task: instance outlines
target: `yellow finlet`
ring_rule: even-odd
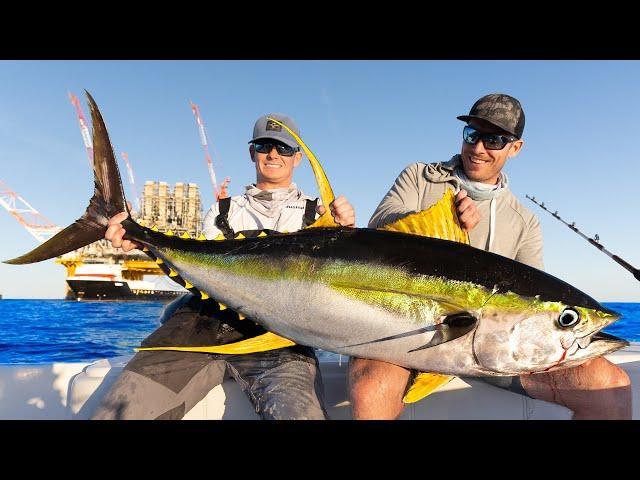
[[[159,265],[164,263],[164,262],[161,258],[157,258],[155,261],[157,265],[158,264]]]
[[[165,235],[170,236],[174,236],[174,232],[171,230],[167,230],[165,233]]]
[[[278,349],[294,345],[296,344],[290,340],[279,336],[271,332],[266,333],[252,338],[229,344],[223,345],[196,347],[143,347],[134,349],[137,351],[153,351],[166,350],[205,353],[234,354],[246,354]]]
[[[148,252],[150,251],[145,245],[142,250],[144,252]]]
[[[206,300],[210,298],[210,297],[207,293],[203,292],[199,292],[201,293],[201,298],[202,300]]]
[[[421,235],[436,238],[460,242],[466,244],[470,244],[468,234],[461,227],[458,220],[455,203],[455,195],[451,189],[447,189],[444,195],[438,202],[427,209],[416,213],[411,214],[379,229]]]
[[[140,226],[144,227],[146,226],[144,221],[140,220],[141,221],[137,221],[137,222]]]
[[[219,306],[221,311],[226,309],[229,308],[225,305],[221,303],[219,303]]]
[[[239,320],[244,320],[246,317],[242,314],[238,312],[237,312]]]
[[[158,229],[157,225],[155,225],[151,227],[151,230],[157,232],[160,230]]]
[[[178,273],[173,270],[174,269],[169,269],[169,275],[170,277],[174,277],[178,276]]]
[[[261,233],[256,236],[260,237],[264,237],[267,236],[267,235],[263,230]]]
[[[202,233],[200,233],[200,234],[197,238],[197,240],[203,241],[206,240],[206,236]]]
[[[241,233],[240,233],[235,237],[233,238],[235,239],[245,239],[246,237]]]
[[[186,279],[185,282],[184,288],[188,290],[194,288],[194,286],[188,282]]]
[[[268,119],[285,128],[294,138],[302,148],[306,154],[313,170],[320,194],[321,200],[326,209],[325,213],[318,218],[314,223],[305,228],[328,227],[340,227],[334,220],[330,212],[329,205],[334,201],[335,197],[331,186],[322,166],[313,153],[297,134],[290,129],[287,125],[268,116]]]
[[[455,376],[444,375],[435,373],[421,372],[415,378],[413,383],[403,398],[403,403],[414,403],[424,398],[452,380]]]
[[[186,239],[191,239],[191,237],[187,231],[186,231],[181,235],[180,234],[179,238]]]
[[[223,234],[221,232],[219,235],[214,238],[214,240],[221,241],[219,240],[224,240],[225,238]]]

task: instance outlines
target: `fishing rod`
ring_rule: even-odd
[[[608,251],[599,241],[599,237],[596,233],[592,239],[583,234],[575,225],[575,221],[569,224],[558,215],[558,211],[552,212],[545,206],[544,202],[538,203],[535,198],[525,195],[528,199],[535,203],[554,217],[563,223],[594,246],[607,255],[627,270],[633,274],[636,279],[640,281],[640,269],[637,269],[620,257]]]

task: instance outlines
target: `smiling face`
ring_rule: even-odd
[[[302,152],[296,152],[292,155],[288,156],[279,154],[275,146],[267,153],[258,153],[252,143],[249,150],[252,160],[255,164],[256,170],[256,187],[262,190],[281,188],[286,188],[290,186],[292,182],[294,168],[300,164],[302,157]],[[268,141],[276,144],[280,142],[275,140]]]
[[[519,152],[524,142],[520,139],[509,143],[501,150],[490,150],[486,148],[483,141],[479,140],[473,145],[467,144],[463,139],[461,152],[463,169],[468,178],[474,181],[495,185],[499,179],[500,173],[508,158],[516,156]],[[488,133],[505,134],[502,130],[488,122],[476,119],[471,119],[468,124],[477,130],[481,133]]]

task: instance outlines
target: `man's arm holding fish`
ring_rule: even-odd
[[[415,163],[408,166],[399,174],[394,183],[382,200],[376,209],[369,222],[369,228],[379,228],[420,210],[420,192],[418,186],[418,164]]]
[[[104,238],[110,241],[115,248],[121,248],[126,252],[136,249],[140,249],[142,246],[136,242],[122,239],[126,232],[121,223],[129,216],[127,212],[121,212],[109,219],[107,229]]]
[[[330,205],[330,211],[336,223],[345,227],[355,227],[355,212],[353,207],[343,195],[339,195]],[[325,206],[322,205],[318,205],[316,210],[319,215],[324,214],[326,210]]]
[[[414,163],[405,168],[396,179],[393,185],[377,207],[369,223],[369,228],[378,228],[396,221],[410,214],[415,213],[421,210],[422,198],[423,193],[419,186],[421,182],[418,180],[419,172],[418,164]],[[456,207],[458,218],[463,229],[468,232],[477,225],[481,217],[476,205],[465,190],[460,190],[456,195]]]

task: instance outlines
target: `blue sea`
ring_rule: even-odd
[[[90,362],[105,358],[133,354],[135,347],[159,325],[159,317],[165,305],[159,302],[85,302],[54,300],[0,300],[0,364],[32,364],[58,362]],[[640,341],[640,303],[603,303],[608,307],[622,314],[623,318],[603,331],[631,341]]]

